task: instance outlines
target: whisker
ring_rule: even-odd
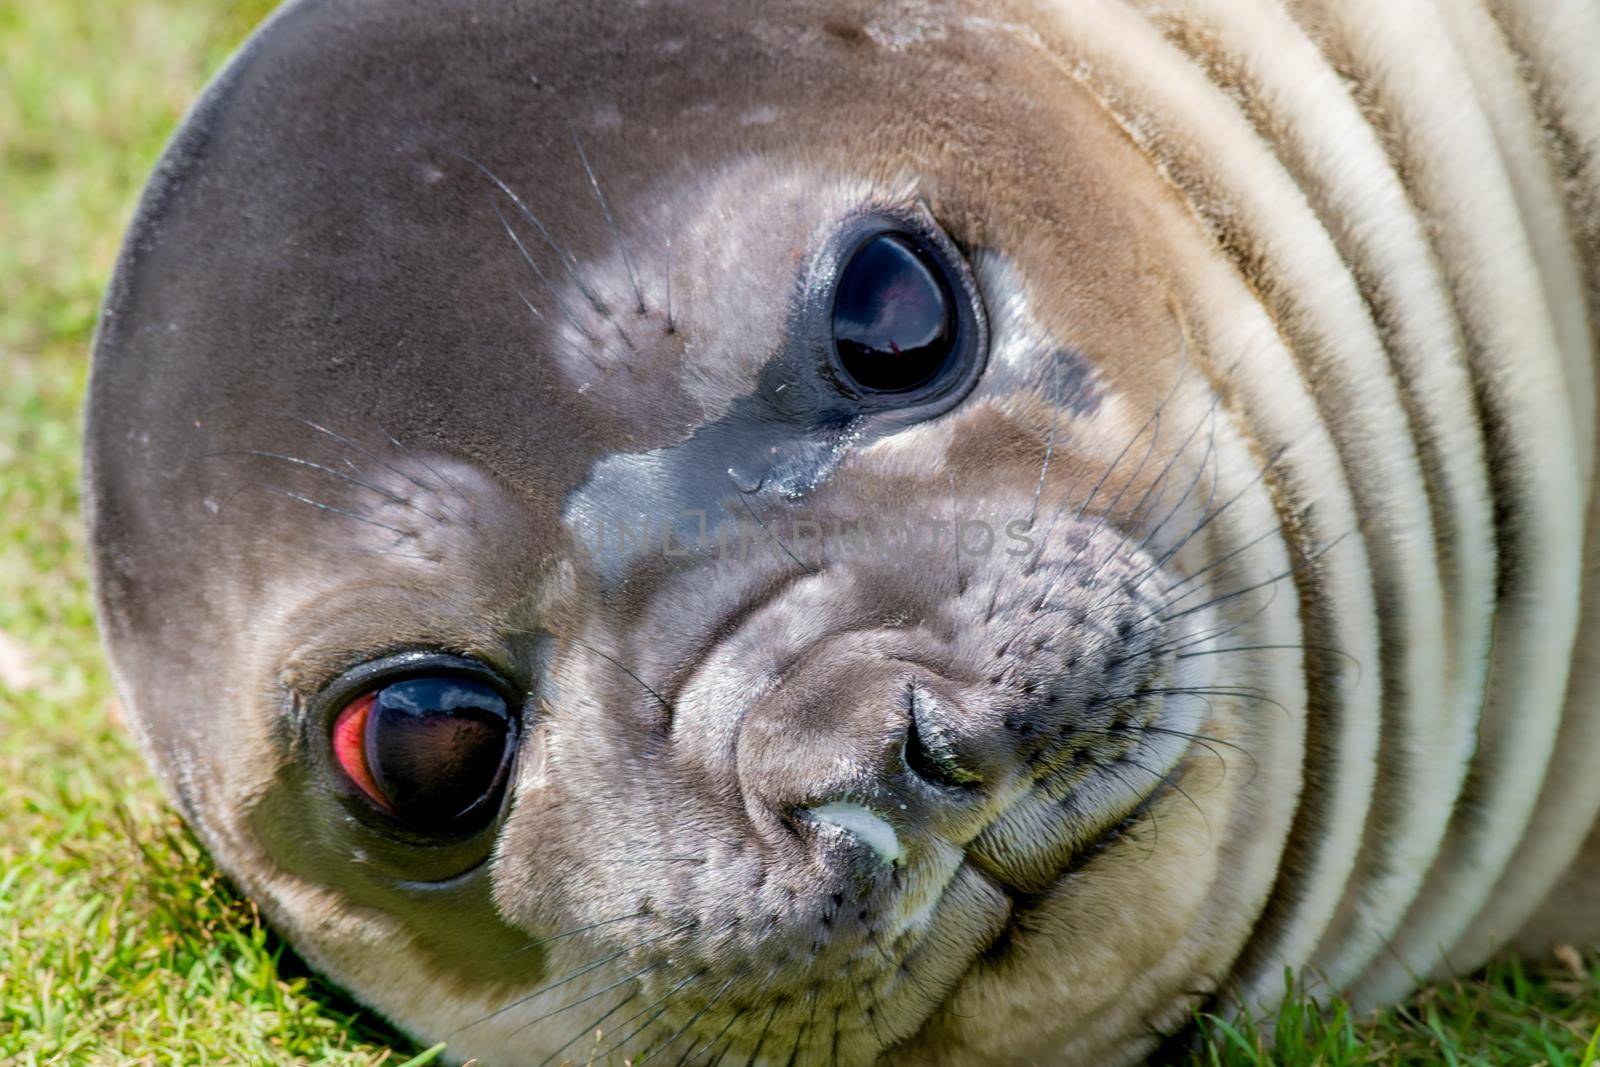
[[[749,1006],[740,1009],[731,1015],[728,1021],[706,1047],[708,1053],[719,1045],[738,1020],[749,1012]],[[683,1067],[695,1052],[699,1051],[699,1046],[693,1046],[674,1067]],[[721,1059],[732,1047],[731,1040],[728,1045],[713,1063],[712,1067],[719,1063]]]
[[[595,654],[630,678],[658,703],[669,716],[675,714],[675,710],[669,702],[639,677],[637,673],[618,660],[591,644],[573,636],[567,635],[558,639],[575,644]],[[543,631],[519,629],[508,629],[507,633],[542,635]]]
[[[569,121],[570,132],[581,163],[606,223],[618,247],[636,299],[636,311],[642,315],[646,310],[646,305],[627,246],[617,225],[581,142],[576,126]]]
[[[1159,817],[1153,803],[1161,785],[1165,783],[1165,778],[1158,780],[1157,786],[1149,792],[1131,814],[1144,813],[1149,815],[1152,832],[1151,842],[1145,853],[1146,860],[1153,856],[1159,845]],[[1098,770],[1103,773],[1111,774],[1126,788],[1136,793],[1142,792],[1137,784],[1129,779],[1122,770],[1122,766],[1120,762],[1100,766]],[[1148,768],[1142,768],[1147,774],[1151,773]]]
[[[1207,845],[1208,850],[1214,843],[1214,836],[1209,818],[1187,790],[1174,778],[1173,774],[1160,774],[1140,762],[1124,757],[1121,761],[1147,773],[1160,784],[1172,788],[1186,799],[1201,818],[1206,828],[1208,840]]]
[[[807,1028],[801,1027],[796,1027],[794,1042],[784,1067],[793,1067],[797,1064],[801,1045],[807,1033]],[[816,1000],[816,994],[814,986],[811,995],[813,1007],[813,1020]]]
[[[737,498],[750,516],[758,525],[784,552],[795,564],[799,566],[809,574],[819,573],[816,568],[810,566],[803,562],[792,552],[784,541],[771,531],[767,525],[753,509],[746,499],[744,493],[740,493]]]
[[[671,335],[676,333],[676,321],[672,297],[673,247],[674,234],[670,232],[666,239],[667,261],[664,277],[666,330],[667,334]]]
[[[259,489],[285,496],[330,512],[389,530],[401,535],[402,540],[409,539],[409,534],[384,525],[373,520],[300,495],[267,483],[250,482],[240,485],[229,493],[210,520],[217,525],[234,525],[223,519],[237,497],[248,490]],[[337,552],[416,559],[428,562],[438,562],[437,557],[423,554],[349,545],[318,545],[316,551],[323,554]]]
[[[1145,455],[1138,466],[1110,505],[1104,511],[1108,513],[1114,511],[1117,502],[1126,489],[1142,470],[1160,435],[1160,426],[1166,409],[1176,395],[1186,377],[1187,368],[1182,368],[1171,388],[1125,445],[1078,508],[1074,516],[1074,521],[1081,520],[1100,490],[1147,429],[1151,431],[1151,438]]]
[[[407,531],[377,521],[354,512],[321,502],[283,488],[264,483],[253,483],[246,486],[264,489],[324,511],[389,531],[405,539],[409,539],[412,535]]]
[[[1215,510],[1204,515],[1189,532],[1135,579],[1134,584],[1137,588],[1151,575],[1155,573],[1188,544],[1191,540],[1259,483],[1287,449],[1285,445],[1276,451],[1258,473],[1231,498]],[[1163,594],[1167,594],[1191,581],[1212,567],[1231,558],[1231,554],[1220,558],[1163,590]],[[1251,547],[1280,529],[1279,525],[1274,525],[1262,536],[1244,547]]]
[[[436,491],[437,487],[428,485],[409,473],[391,464],[359,442],[354,440],[313,421],[297,416],[286,416],[351,448],[421,489],[431,492]],[[464,495],[446,479],[440,478],[446,486],[453,489],[466,500]],[[405,451],[404,446],[385,433],[393,444]],[[423,466],[433,470],[424,461]]]
[[[1170,622],[1205,609],[1238,597],[1293,576],[1319,560],[1344,540],[1347,534],[1341,534],[1326,545],[1309,555],[1299,563],[1289,569],[1261,582],[1232,591],[1170,615],[1159,616],[1163,622]]]
[[[619,1002],[598,1018],[580,1030],[571,1038],[557,1049],[538,1066],[546,1067],[572,1045],[586,1035],[592,1033],[598,1033],[601,1026],[608,1018],[643,994],[643,988],[641,987]],[[624,1020],[621,1025],[626,1025],[629,1020]]]
[[[648,938],[586,964],[557,980],[521,996],[500,1008],[452,1032],[458,1033],[483,1023],[557,988],[561,987],[617,959],[627,955],[645,946],[693,929],[696,924],[690,923]]]
[[[531,224],[544,242],[556,255],[568,277],[597,311],[604,313],[605,305],[586,283],[578,267],[576,259],[569,251],[555,240],[546,226],[514,190],[488,167],[466,154],[453,150],[446,150],[476,169],[493,183],[513,204],[524,219]]]
[[[878,1005],[875,997],[871,1005],[863,1004],[862,997],[863,987],[855,982],[853,957],[847,957],[846,963],[847,967],[846,983],[855,995],[856,1002],[873,1033],[881,1051],[887,1049],[890,1043],[885,1040],[878,1028],[874,1008]]]
[[[538,265],[491,195],[489,199],[495,215],[525,261],[551,296],[566,319],[597,349],[601,342],[577,317],[546,273]],[[580,279],[573,264],[568,262],[568,257],[557,247],[558,257],[583,294],[599,314],[610,322],[626,348],[636,351],[631,339],[606,306]],[[594,352],[584,351],[587,357],[596,367],[605,368]],[[524,208],[524,213],[539,226],[547,241],[555,247],[548,234],[537,221]],[[543,317],[518,289],[529,310],[542,319]]]
[[[717,1046],[729,1032],[737,1021],[750,1011],[751,1007],[747,1006],[736,1011],[707,1047],[708,1052]],[[769,984],[784,966],[784,962],[781,958],[770,969],[763,984]],[[728,1053],[733,1050],[734,1041],[730,1038],[727,1044],[712,1063],[711,1067],[716,1067]],[[699,1048],[691,1048],[690,1052],[686,1053],[685,1060],[694,1052]],[[774,999],[772,1010],[775,1014],[777,1003]],[[773,925],[769,919],[768,930]],[[770,1025],[771,1014],[769,1014],[768,1025]],[[684,1060],[680,1060],[680,1067]]]
[[[1215,461],[1215,432],[1216,400],[1208,416],[1209,425],[1206,448],[1200,461],[1196,466],[1196,471],[1188,486],[1158,524],[1151,528],[1136,546],[1142,552],[1156,535],[1157,536],[1187,500],[1204,477],[1207,463]],[[1211,485],[1211,493],[1201,510],[1203,515],[1209,509],[1216,493],[1216,483],[1214,478]]]
[[[1027,528],[1031,531],[1037,516],[1038,507],[1045,484],[1048,470],[1052,460],[1061,404],[1061,392],[1059,366],[1061,353],[1059,349],[1053,352],[1051,363],[1052,387],[1052,414],[1043,461],[1033,497]]]
[[[662,960],[650,964],[636,972],[567,1004],[544,1013],[526,1022],[513,1031],[513,1034],[520,1033],[539,1023],[594,999],[637,979],[664,965],[668,961]]]
[[[749,1059],[744,1067],[754,1067],[768,1035],[778,1007],[778,1001],[774,1000],[754,1048]]]
[[[366,555],[381,555],[399,558],[414,559],[434,563],[439,562],[439,557],[417,553],[411,553],[359,547],[343,546],[324,546],[317,546],[318,553],[338,552],[355,553]]]
[[[546,273],[537,263],[495,199],[489,195],[488,201],[498,221],[526,264],[532,269],[540,282],[548,292],[562,314],[583,337],[598,347],[600,341],[577,317]]]
[[[519,287],[513,286],[513,290],[533,317],[541,323],[548,323],[548,319],[533,303],[524,291]],[[595,353],[585,348],[576,348],[568,351],[578,351],[595,367],[603,370],[604,366]],[[543,364],[543,353],[541,350],[536,365]]]
[[[392,502],[415,511],[436,522],[446,522],[446,517],[435,514],[405,498],[364,480],[314,461],[288,455],[260,450],[233,449],[206,453],[202,458],[234,456],[245,456],[271,459],[324,473],[332,477],[368,490]]]
[[[1314,652],[1338,657],[1348,661],[1357,672],[1358,681],[1364,674],[1364,668],[1358,659],[1344,650],[1335,647],[1300,643],[1283,643],[1279,644],[1257,644],[1205,649],[1199,651],[1178,653],[1175,659],[1184,659],[1238,652],[1283,650],[1298,650],[1306,652]]]
[[[524,304],[526,308],[533,317],[541,323],[548,321],[544,314],[535,306],[531,300],[521,288],[513,286],[513,290],[518,296]]]
[[[1147,429],[1151,430],[1149,443],[1138,464],[1125,480],[1111,501],[1102,511],[1074,554],[1061,569],[1060,573],[1040,598],[1041,603],[1053,592],[1063,576],[1068,573],[1112,516],[1124,495],[1142,472],[1149,461],[1160,438],[1163,412],[1183,383],[1186,371],[1181,370],[1171,389],[1106,469],[1077,510],[1073,518],[1074,523],[1081,521],[1088,508],[1103,486]],[[1031,574],[1036,568],[1049,537],[1048,531],[1033,562],[1025,573]],[[1052,519],[1051,530],[1065,507],[1065,502]]]
[[[1236,750],[1254,763],[1254,759],[1240,745],[1205,735],[1146,724],[1114,725],[1098,729],[1083,727],[1074,727],[1073,733],[1126,740],[1144,733],[1155,733],[1183,738],[1203,747],[1216,758],[1226,774],[1226,760],[1213,746],[1219,746]]]
[[[1208,415],[1211,425],[1206,451],[1197,465],[1195,474],[1184,491],[1158,524],[1145,535],[1135,548],[1142,552],[1149,543],[1174,516],[1191,495],[1204,475],[1206,463],[1214,455],[1216,399]],[[1131,592],[1141,588],[1146,577],[1160,568],[1160,561],[1153,562],[1127,583],[1117,583],[1099,598],[1090,610],[1097,611],[1126,589]],[[1207,420],[1202,418],[1150,488],[1164,481],[1178,459],[1188,448],[1198,430]],[[1127,546],[1130,533],[1142,522],[1145,504],[1142,499],[1118,540],[1118,550]],[[1209,508],[1215,494],[1216,485],[1214,480],[1211,494],[1202,512]],[[1150,502],[1152,507],[1167,493],[1164,485],[1155,500]],[[1151,489],[1147,489],[1145,497],[1149,497]]]
[[[1152,420],[1156,418],[1156,412],[1152,412],[1145,422],[1135,433],[1119,453],[1105,468],[1075,513],[1073,522],[1080,520],[1085,511],[1129,451],[1141,436]],[[1043,557],[1044,550],[1049,543],[1056,524],[1069,505],[1064,500],[1055,510],[1050,524],[1041,538],[1039,545],[1023,575],[1031,575],[1037,568]]]
[[[654,1008],[658,1009],[631,1031],[621,1038],[616,1040],[604,1050],[603,1055],[608,1057],[613,1053],[619,1050],[654,1023],[670,1006],[670,998],[687,985],[710,972],[702,970],[685,978],[668,990],[666,994],[631,1017],[618,1024],[619,1028],[625,1025]]]
[[[1147,506],[1153,507],[1165,493],[1167,480],[1178,462],[1186,452],[1200,430],[1207,422],[1207,418],[1203,416],[1194,426],[1178,448],[1173,452],[1156,477],[1146,489],[1130,514],[1126,524],[1128,530],[1136,529],[1143,518]],[[1220,397],[1214,397],[1207,416],[1214,416]],[[1121,539],[1122,544],[1126,544],[1127,536],[1126,532]],[[1161,486],[1161,492],[1156,494],[1157,486]],[[1203,470],[1203,461],[1199,468]]]
[[[1107,506],[1101,511],[1089,533],[1067,566],[1071,567],[1092,542],[1093,536],[1103,530],[1116,510],[1126,492],[1131,488],[1148,463],[1160,438],[1163,412],[1159,409],[1153,415],[1152,432],[1145,452],[1137,465],[1124,481]],[[1080,519],[1084,510],[1080,508],[1078,516]]]
[[[1275,603],[1281,586],[1273,585],[1270,590],[1266,601],[1238,621],[1190,636],[1164,646],[1156,646],[1135,655],[1178,653],[1233,635],[1263,615]],[[1127,636],[1132,637],[1149,631],[1151,627],[1146,627]]]
[[[1221,770],[1221,780],[1225,781],[1229,768],[1228,761],[1218,750],[1218,746],[1235,750],[1245,757],[1251,763],[1251,775],[1246,784],[1253,782],[1259,773],[1259,765],[1252,755],[1239,745],[1212,737],[1195,733],[1154,726],[1143,726],[1136,728],[1141,732],[1150,732],[1182,738],[1202,747],[1216,759]]]
[[[646,683],[631,669],[618,660],[588,643],[576,638],[568,636],[564,639],[579,645],[587,649],[612,665],[632,679],[647,693],[670,715],[675,714],[675,710],[659,693]]]
[[[678,1030],[665,1039],[654,1043],[632,1061],[635,1066],[642,1064],[658,1051],[671,1048],[691,1027],[713,1007],[741,975],[737,973],[731,977],[710,997],[705,1005],[691,1016]],[[681,1058],[678,1065],[683,1064]],[[684,1059],[688,1058],[686,1053]]]
[[[515,951],[524,952],[595,929],[638,918],[650,917],[653,913],[646,911],[633,913],[591,923],[565,931],[565,932],[535,941],[523,946]]]
[[[1162,595],[1166,596],[1191,583],[1208,572],[1229,562],[1281,532],[1281,528],[1274,525],[1256,537],[1232,550],[1215,558],[1176,582],[1162,589]],[[1203,586],[1196,586],[1189,592],[1165,602],[1165,607],[1170,607],[1203,588]]]
[[[413,458],[466,504],[471,505],[471,499],[451,478],[428,462],[426,458],[409,448],[380,423],[376,423],[379,430],[392,447]],[[471,519],[463,519],[468,525],[472,525]]]
[[[1212,697],[1229,697],[1245,700],[1252,700],[1271,705],[1283,712],[1286,716],[1290,714],[1289,709],[1279,701],[1249,687],[1230,688],[1184,687],[1155,687],[1136,691],[1130,696],[1157,695],[1171,696]],[[1208,707],[1210,702],[1206,700]]]
[[[1120,465],[1128,453],[1153,423],[1158,425],[1160,413],[1176,393],[1185,377],[1182,369],[1169,392],[1131,436],[1121,450],[1106,467],[1079,506],[1073,517],[1072,522],[1079,522],[1106,482]],[[1037,550],[1023,574],[1031,575],[1036,569],[1060,519],[1069,506],[1065,499],[1056,509]]]

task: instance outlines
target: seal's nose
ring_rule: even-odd
[[[912,680],[906,664],[855,652],[813,655],[786,675],[784,682],[750,708],[738,732],[738,774],[745,794],[782,815],[845,798],[875,798],[905,806],[916,796],[907,761],[910,753],[933,773],[959,774],[952,760],[927,752],[919,730],[916,744],[907,744],[912,734],[909,696]]]
[[[900,835],[926,832],[956,838],[989,796],[1030,771],[1043,730],[1014,706],[1015,696],[987,683],[947,678],[923,655],[914,660],[887,650],[853,645],[816,650],[786,675],[784,682],[751,707],[739,731],[737,766],[744,796],[770,815],[774,829],[816,819],[856,835],[883,856],[895,853],[882,824],[892,824]]]
[[[974,786],[996,778],[1005,769],[1000,765],[1006,755],[991,736],[992,725],[981,720],[994,717],[973,713],[970,695],[964,701],[961,694],[952,694],[925,676],[907,680],[901,698],[907,719],[900,759],[907,771],[931,785],[956,788]]]

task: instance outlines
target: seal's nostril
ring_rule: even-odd
[[[941,737],[925,729],[921,721],[927,710],[924,701],[920,699],[915,684],[906,688],[905,702],[910,717],[903,745],[902,758],[907,768],[928,783],[945,788],[958,788],[975,784],[981,779],[962,767]]]
[[[907,766],[913,773],[930,783],[947,787],[958,785],[941,767],[939,763],[927,749],[922,739],[917,722],[914,716],[907,730],[904,746],[904,759]]]

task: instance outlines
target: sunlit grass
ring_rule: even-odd
[[[399,1063],[418,1052],[309,974],[220,878],[170,810],[116,718],[94,632],[77,507],[79,419],[95,312],[138,188],[197,89],[271,4],[166,0],[144,3],[38,0],[0,0],[0,1063],[254,1064],[259,1063]]]
[[[204,0],[0,0],[0,1063],[283,1063],[422,1064],[438,1053],[412,1047],[306,971],[219,876],[168,808],[116,717],[93,629],[77,504],[79,416],[95,309],[139,185],[197,89],[271,4],[264,0],[230,4]],[[1430,988],[1400,1009],[1356,1020],[1338,1003],[1293,996],[1272,1024],[1273,1053],[1256,1025],[1211,1020],[1196,1062],[1207,1064],[1595,1064],[1600,988],[1587,967],[1529,970],[1510,962],[1474,979]]]

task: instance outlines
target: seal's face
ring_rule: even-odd
[[[1145,1049],[1222,979],[1265,899],[1283,837],[1297,759],[1295,654],[1259,654],[1296,612],[1272,587],[1289,569],[1259,470],[1214,404],[1212,374],[1183,325],[1194,293],[1168,274],[1204,247],[1146,162],[1087,96],[1057,83],[1001,16],[887,21],[801,10],[721,24],[717,13],[610,12],[608,28],[448,24],[399,3],[344,24],[335,4],[285,13],[200,111],[140,224],[161,237],[131,252],[101,340],[90,441],[105,617],[120,677],[154,757],[219,859],[315,963],[407,1028],[486,1062],[533,1064],[652,1049],[685,1062],[867,1063],[896,1049],[931,1061],[1081,1061]],[[362,77],[329,87],[328,47]]]

